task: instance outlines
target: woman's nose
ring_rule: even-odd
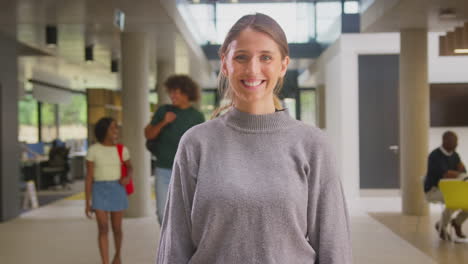
[[[258,61],[254,58],[250,59],[248,63],[247,62],[246,72],[250,74],[254,74],[258,73],[260,69],[260,65]]]

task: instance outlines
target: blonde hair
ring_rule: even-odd
[[[245,29],[249,28],[255,31],[267,34],[278,44],[282,58],[283,59],[290,54],[285,33],[277,22],[269,16],[260,13],[256,13],[252,15],[246,15],[239,19],[231,28],[218,52],[220,58],[227,53],[229,46],[239,35]],[[227,102],[225,104],[221,105],[213,112],[212,119],[218,116],[226,110],[230,109],[233,105],[234,96],[228,78],[220,71],[218,78],[218,89],[222,100]],[[283,78],[280,78],[277,83],[274,89],[274,104],[276,109],[283,109],[278,95],[283,85]]]

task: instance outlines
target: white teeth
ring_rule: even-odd
[[[248,86],[257,86],[261,84],[262,82],[260,79],[259,81],[251,82],[243,81],[244,84]]]

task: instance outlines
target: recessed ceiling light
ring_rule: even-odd
[[[46,28],[46,42],[47,46],[52,48],[57,46],[57,36],[58,32],[57,30],[57,26],[51,25],[47,25]]]
[[[118,61],[117,59],[112,59],[111,62],[111,72],[114,73],[118,72],[119,71],[119,67],[117,66],[119,66]]]
[[[86,62],[92,62],[94,60],[93,45],[89,45],[85,47],[85,58]]]

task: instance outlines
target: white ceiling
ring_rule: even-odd
[[[407,28],[427,28],[428,31],[439,32],[453,30],[454,27],[459,26],[468,20],[468,0],[374,0],[365,2],[373,2],[361,15],[361,32],[398,32],[402,29]],[[439,16],[440,11],[447,8],[455,10],[455,16],[452,18],[444,18]]]
[[[60,72],[73,79],[72,85],[74,89],[83,89],[87,87],[118,88],[119,84],[118,76],[110,72],[111,57],[120,57],[120,31],[113,23],[115,10],[122,10],[125,14],[125,31],[149,32],[151,45],[150,72],[154,80],[157,61],[174,61],[174,42],[175,34],[180,34],[180,29],[167,9],[176,5],[174,0],[140,0],[136,1],[120,0],[0,0],[0,31],[4,31],[15,24],[18,41],[24,46],[28,46],[43,53],[51,53],[52,57],[22,56],[21,65],[25,68],[20,70],[26,78],[27,78],[34,67],[41,67]],[[54,48],[47,47],[45,43],[45,27],[49,24],[58,26],[58,46]],[[84,59],[84,49],[87,44],[94,44],[94,64],[85,64]],[[200,61],[200,66],[204,63],[209,66],[207,62]],[[29,48],[28,55],[33,54]],[[189,47],[197,44],[189,43]],[[200,60],[200,56],[193,57]],[[182,34],[187,42],[186,35]],[[169,12],[174,12],[173,7]],[[16,14],[11,12],[16,9]]]

